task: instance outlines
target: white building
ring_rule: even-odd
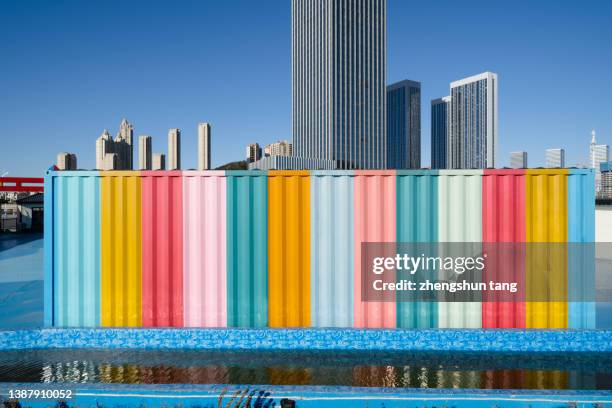
[[[206,123],[198,123],[198,170],[211,170],[211,128],[210,124]]]
[[[264,147],[264,156],[293,156],[293,148],[291,143],[286,140],[278,141],[274,143],[269,144]]]
[[[77,158],[75,154],[66,152],[62,152],[57,155],[56,166],[59,170],[77,170]]]
[[[497,164],[498,126],[498,81],[497,74],[488,71],[483,73],[450,83],[451,93],[451,103],[449,139],[447,167],[453,169],[472,169],[495,168]]]
[[[180,156],[181,150],[181,146],[180,141],[181,133],[180,129],[174,128],[169,130],[168,137],[168,170],[179,170],[181,167]]]
[[[157,154],[153,154],[152,161],[152,169],[155,170],[165,170],[165,155],[160,153],[155,153]]]
[[[114,140],[106,128],[96,141],[96,169],[103,170],[133,170],[133,126],[125,119],[123,119],[118,133]],[[105,163],[110,163],[115,161],[115,167],[111,168],[105,167]],[[116,154],[116,160],[105,158],[110,154]]]
[[[145,135],[141,135],[139,138],[139,170],[152,170],[152,140],[151,136]]]
[[[596,144],[596,134],[594,129],[591,133],[592,137],[590,148],[590,167],[595,169],[595,175],[596,191],[599,192],[602,186],[601,177],[600,164],[609,162],[609,146],[602,144]]]
[[[561,148],[552,148],[546,150],[546,168],[565,168],[565,150]]]
[[[516,169],[520,169],[527,168],[528,166],[528,155],[526,151],[518,151],[514,152],[510,152],[510,168]]]

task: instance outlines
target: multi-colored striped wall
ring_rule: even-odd
[[[45,183],[45,324],[58,327],[134,326],[155,327],[351,327],[378,328],[594,328],[594,282],[583,279],[584,268],[594,268],[593,261],[581,251],[579,258],[562,245],[545,250],[553,252],[555,276],[544,274],[537,248],[528,247],[524,257],[511,257],[511,273],[526,275],[527,290],[547,292],[550,300],[515,302],[492,299],[457,302],[362,301],[361,284],[362,242],[468,243],[485,247],[491,243],[594,243],[594,176],[591,170],[535,170],[247,171],[49,171]],[[507,276],[486,276],[493,280]]]

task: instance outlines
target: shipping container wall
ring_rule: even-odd
[[[440,242],[461,243],[465,245],[453,247],[453,250],[460,251],[455,256],[465,256],[466,251],[471,251],[475,249],[474,243],[482,242],[482,178],[483,172],[479,170],[440,170],[438,185],[439,207],[438,205],[439,229],[438,238]],[[440,328],[481,328],[482,324],[481,302],[476,299],[474,301],[452,302],[438,302],[438,319]],[[452,277],[442,272],[440,277],[446,280]],[[443,256],[453,256],[452,254],[444,254]]]
[[[543,169],[526,170],[526,239],[528,243],[542,243],[542,246],[530,245],[527,249],[526,269],[527,293],[527,299],[547,299],[540,301],[528,301],[526,307],[526,328],[566,328],[568,324],[567,302],[557,300],[562,299],[567,299],[567,249],[560,245],[545,245],[549,243],[566,243],[568,236],[568,199],[567,180],[568,170],[560,169],[549,170]]]
[[[232,171],[226,173],[227,207],[227,300],[228,309],[227,325],[231,327],[268,327],[268,177],[266,172],[252,171]]]
[[[141,229],[141,177],[138,171],[109,171],[101,173],[101,284],[102,290],[101,311],[101,325],[106,327],[113,326],[122,326],[137,327],[142,325],[142,304]]]
[[[223,171],[184,171],[183,176],[183,200],[184,234],[184,306],[185,312],[184,323],[186,327],[227,327],[226,236],[226,179]]]
[[[268,255],[269,311],[269,327],[310,327],[310,184],[309,171],[270,171],[268,181],[269,204],[268,208],[269,242]]]
[[[568,234],[569,248],[568,271],[568,295],[571,301],[568,306],[568,326],[575,329],[584,328],[595,328],[595,244],[595,232],[594,228],[595,222],[595,180],[593,170],[581,170],[571,169],[568,176]]]
[[[396,327],[396,302],[367,302],[362,300],[362,283],[361,246],[362,242],[396,242],[396,173],[392,171],[355,171],[354,198],[355,257],[354,288],[354,326],[361,328],[391,328]]]
[[[53,324],[58,327],[95,327],[100,325],[100,193],[99,176],[97,172],[61,172],[63,174],[51,176],[52,189],[48,189],[45,198],[52,201],[53,225],[49,232],[53,234],[54,252],[52,270],[55,271],[52,288],[55,301],[53,307]]]
[[[182,179],[180,171],[141,171],[142,207],[142,323],[144,327],[183,327],[183,216]]]
[[[354,212],[354,173],[350,171],[313,171],[310,178],[311,188],[311,321],[313,327],[353,327],[353,312],[354,230],[353,226]]]
[[[482,212],[483,244],[486,254],[494,250],[494,256],[489,256],[489,261],[494,260],[495,265],[488,264],[483,281],[508,282],[519,281],[520,285],[524,284],[525,269],[523,245],[496,246],[495,243],[524,243],[526,238],[525,223],[525,170],[484,170],[482,200],[483,205]],[[482,320],[483,328],[525,328],[525,302],[520,298],[513,302],[504,297],[503,301],[488,301],[482,303]]]
[[[397,195],[397,242],[401,243],[422,242],[438,242],[438,171],[402,170],[397,170]],[[422,301],[414,302],[397,300],[397,327],[404,328],[435,328],[439,325],[437,319],[438,311],[438,306],[436,302],[428,302]]]

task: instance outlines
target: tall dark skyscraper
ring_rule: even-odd
[[[420,82],[405,80],[388,86],[387,91],[387,168],[394,169],[411,169],[420,168],[421,164],[421,87]]]
[[[386,109],[386,0],[351,0],[333,1],[311,0],[292,0],[292,120],[294,155],[307,158],[334,160],[341,169],[363,168],[387,168]]]
[[[449,129],[450,131],[449,121],[451,97],[446,95],[446,97],[435,99],[431,101],[431,169],[447,169],[447,161],[449,137]]]

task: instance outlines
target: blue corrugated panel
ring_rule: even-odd
[[[397,170],[397,243],[438,242],[438,171],[408,170]],[[437,320],[438,308],[436,302],[411,302],[398,299],[397,306],[397,328],[435,328],[438,324]]]
[[[44,179],[44,267],[44,325],[51,328],[54,324],[53,319],[53,285],[53,235],[53,210],[54,206],[53,181],[53,170],[48,170]]]
[[[315,327],[351,327],[353,323],[354,230],[353,223],[354,209],[353,184],[354,174],[350,171],[311,171],[311,324]]]
[[[595,328],[595,218],[595,182],[593,170],[571,169],[568,176],[568,261],[569,319],[568,323],[570,328]]]
[[[80,171],[55,173],[52,177],[52,187],[53,201],[53,223],[52,227],[53,247],[53,325],[57,327],[94,327],[100,325],[100,188],[98,172],[85,172]]]

